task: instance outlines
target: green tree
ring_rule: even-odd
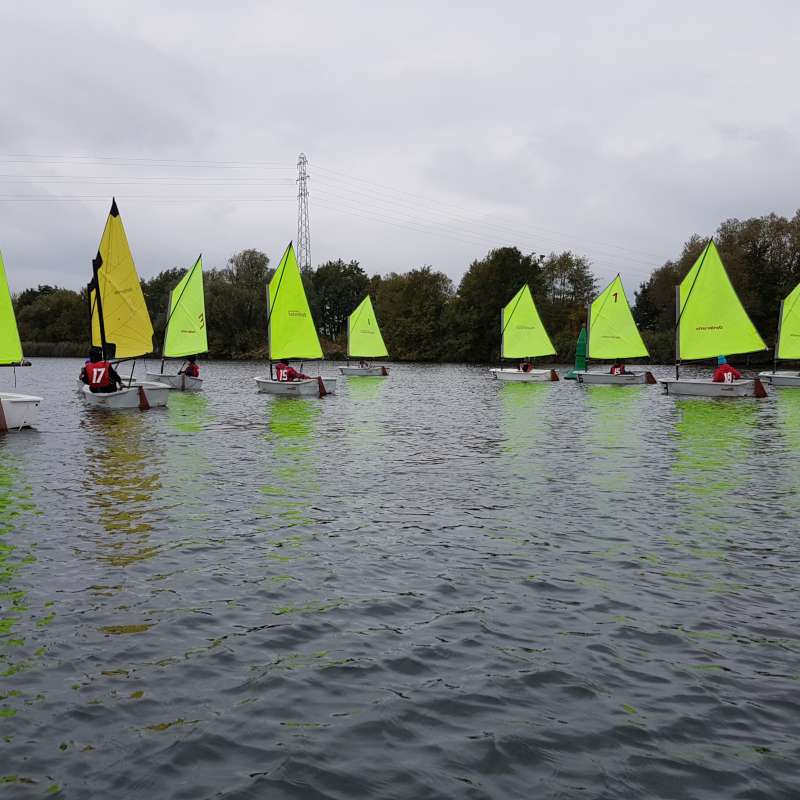
[[[394,273],[380,279],[372,279],[371,284],[375,297],[375,308],[386,345],[391,357],[401,360],[434,361],[447,358],[444,343],[445,332],[444,323],[445,310],[453,295],[452,282],[447,276],[427,266],[401,275]]]
[[[488,362],[499,358],[501,333],[500,326],[500,312],[522,285],[528,283],[535,297],[543,276],[541,262],[544,257],[533,254],[525,255],[516,247],[504,247],[490,251],[484,259],[473,261],[461,281],[456,295],[448,314],[448,331],[447,348],[449,357],[459,360]]]
[[[304,270],[303,278],[312,315],[320,335],[332,341],[336,340],[344,331],[347,318],[368,291],[369,279],[357,261],[344,262],[340,259],[322,264],[314,270]]]

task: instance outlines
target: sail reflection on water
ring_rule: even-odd
[[[676,451],[671,484],[675,514],[668,539],[681,554],[682,574],[675,577],[693,582],[709,580],[709,588],[724,589],[716,562],[724,561],[731,547],[751,548],[758,545],[751,533],[762,525],[760,506],[746,500],[759,495],[748,486],[758,479],[759,469],[753,465],[757,447],[759,410],[755,402],[716,401],[704,398],[681,398],[676,403],[677,420],[674,429]]]
[[[153,499],[162,487],[160,474],[163,462],[161,448],[145,444],[144,438],[148,423],[145,415],[136,412],[106,413],[88,414],[83,425],[88,429],[85,438],[87,467],[84,480],[88,524],[83,535],[91,540],[91,551],[82,550],[86,556],[114,566],[125,566],[154,557],[160,550],[160,546],[153,538],[155,515]]]
[[[779,460],[780,472],[775,489],[781,493],[779,504],[785,515],[792,515],[796,520],[800,509],[800,450],[800,390],[793,388],[776,389],[774,393],[774,402],[776,410],[776,420],[779,436],[785,447],[787,458]]]
[[[167,411],[168,422],[173,431],[164,445],[164,469],[162,475],[163,505],[170,509],[168,513],[170,522],[178,526],[177,534],[195,536],[197,523],[202,523],[210,518],[208,499],[212,493],[208,478],[210,465],[203,438],[195,435],[203,431],[215,419],[209,410],[207,397],[201,393],[172,391],[170,395]]]
[[[319,491],[318,470],[318,453],[315,435],[322,408],[316,400],[299,397],[274,397],[267,405],[268,431],[264,438],[268,446],[266,464],[269,479],[262,489],[263,499],[260,510],[280,528],[310,524],[314,521],[308,514],[308,499]]]
[[[607,506],[633,499],[639,488],[638,481],[644,445],[641,420],[643,403],[649,399],[649,389],[645,386],[620,386],[588,385],[583,390],[589,418],[589,452],[587,460],[588,480],[598,491],[596,501],[599,505]]]
[[[0,676],[11,676],[24,667],[30,654],[26,645],[26,631],[34,627],[29,618],[28,592],[23,576],[25,569],[36,560],[32,549],[15,541],[16,535],[29,522],[26,518],[38,512],[16,455],[0,448]]]

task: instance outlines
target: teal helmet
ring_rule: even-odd
[[[721,355],[717,357],[717,361],[718,367],[727,363],[726,357],[722,355]]]

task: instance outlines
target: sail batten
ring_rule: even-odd
[[[595,359],[613,359],[647,357],[649,353],[642,339],[634,320],[619,273],[615,278],[591,304],[589,316],[588,345],[588,357]]]
[[[3,260],[2,253],[0,253],[0,365],[19,364],[23,358],[22,349]]]
[[[309,307],[292,243],[286,249],[267,289],[269,354],[271,359],[291,358],[302,359],[321,359],[323,356],[316,329]]]
[[[702,359],[715,356],[753,352],[768,349],[746,312],[730,280],[714,242],[711,240],[681,283],[677,293],[678,306],[677,315],[676,357],[680,360]]]
[[[525,283],[501,312],[501,357],[510,359],[552,355],[556,352],[543,325],[528,285]]]
[[[348,356],[359,357],[384,357],[389,355],[381,334],[371,300],[368,294],[351,314],[348,319]]]
[[[179,358],[207,352],[208,348],[206,331],[202,265],[202,257],[198,257],[197,261],[170,293],[168,317],[163,350],[163,355],[168,358]]]
[[[120,214],[114,201],[102,236],[95,263],[93,291],[99,292],[99,304],[95,296],[91,296],[92,320],[92,344],[99,347],[106,343],[115,345],[114,358],[138,357],[152,351],[153,329]],[[102,332],[99,315],[101,310],[103,327]],[[105,333],[105,343],[101,334]]]
[[[800,359],[800,301],[800,284],[782,301],[779,319],[779,332],[775,355],[775,359]]]

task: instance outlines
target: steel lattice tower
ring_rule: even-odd
[[[301,269],[311,266],[311,247],[308,202],[308,187],[307,158],[304,153],[300,153],[297,164],[298,170],[298,201],[297,224],[297,252],[298,264]]]

